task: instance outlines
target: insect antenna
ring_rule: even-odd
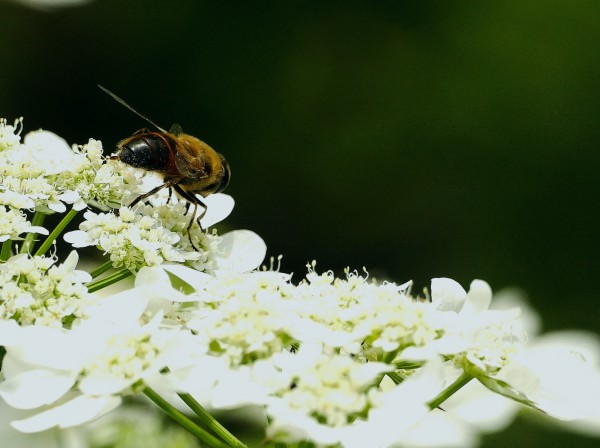
[[[115,94],[104,87],[98,84],[97,86],[109,95],[116,101],[137,115],[154,126],[159,130],[164,133],[168,132],[159,126],[149,118],[140,113],[122,99]]]

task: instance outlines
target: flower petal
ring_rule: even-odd
[[[464,303],[467,294],[463,287],[459,283],[452,279],[448,278],[434,278],[431,282],[431,287],[432,301],[440,311],[460,311]]]
[[[65,167],[71,166],[76,159],[76,155],[65,140],[52,132],[43,130],[29,132],[24,139],[24,143],[31,152],[33,156],[45,170],[47,174],[56,174],[65,171]]]
[[[236,272],[248,272],[258,268],[264,259],[266,252],[266,244],[259,235],[249,230],[236,230],[223,235],[222,240],[219,246],[220,252],[215,258],[217,263],[218,269]]]
[[[11,424],[14,428],[22,432],[37,432],[45,430],[55,426],[62,428],[72,427],[92,420],[111,411],[120,405],[121,401],[120,397],[107,396],[101,397],[80,396],[63,404],[25,419],[13,421]]]
[[[12,320],[0,320],[0,346],[13,345],[18,343],[20,339],[20,332],[21,328],[16,321],[11,319]]]
[[[234,207],[234,201],[231,196],[221,193],[217,193],[202,199],[202,200],[206,205],[206,212],[204,216],[201,220],[202,227],[205,229],[225,219],[230,214]],[[200,209],[197,213],[201,213]]]
[[[19,409],[32,409],[41,406],[53,403],[65,394],[73,385],[75,381],[68,373],[41,369],[31,370],[10,378],[0,384],[0,396],[10,405]]]
[[[131,382],[107,372],[91,372],[81,380],[79,384],[79,390],[86,394],[95,396],[116,394],[123,390],[131,385]]]
[[[87,232],[79,230],[68,232],[62,236],[64,240],[69,243],[74,247],[78,248],[90,246],[95,244],[95,241],[91,238]]]
[[[487,282],[480,280],[474,280],[471,284],[465,303],[461,312],[475,314],[488,310],[492,299],[492,290]]]

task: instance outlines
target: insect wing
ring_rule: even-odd
[[[177,151],[174,156],[175,165],[178,171],[183,175],[188,178],[192,178],[198,180],[201,178],[207,176],[199,176],[199,170],[194,170],[192,166],[193,164],[185,157],[181,151]]]

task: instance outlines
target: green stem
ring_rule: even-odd
[[[20,249],[19,253],[28,253],[35,240],[37,233],[28,233],[26,236],[24,241]],[[33,217],[31,222],[32,226],[41,226],[43,223],[47,215],[39,211],[34,213]]]
[[[56,239],[62,232],[74,217],[77,215],[78,211],[71,209],[63,218],[46,239],[34,254],[38,256],[44,255],[51,246]]]
[[[396,372],[389,372],[385,374],[396,384],[396,385],[402,383],[405,379],[405,377]]]
[[[170,404],[149,387],[145,387],[143,391],[146,396],[156,404],[173,420],[200,440],[209,446],[215,448],[229,448],[228,445],[198,426],[190,419]]]
[[[395,358],[399,350],[394,350],[394,351],[386,353],[383,358],[383,362],[386,363],[390,364]]]
[[[96,280],[91,282],[86,285],[89,292],[95,292],[132,275],[132,272],[126,268],[122,268],[114,273],[107,276],[101,279]]]
[[[451,384],[436,397],[431,401],[427,403],[430,409],[434,409],[438,407],[446,400],[469,382],[474,378],[467,373],[463,373]]]
[[[12,241],[9,239],[5,241],[2,244],[0,251],[0,259],[1,261],[5,261],[9,259],[11,257],[12,253]]]
[[[91,278],[95,278],[112,268],[113,263],[110,259],[92,271],[90,272]]]
[[[211,415],[189,394],[179,393],[179,396],[199,418],[200,422],[215,433],[230,446],[236,448],[246,448],[246,445],[239,440],[224,427]]]
[[[394,363],[396,369],[410,370],[414,370],[419,368],[422,367],[424,363],[419,361],[411,361],[401,360]]]

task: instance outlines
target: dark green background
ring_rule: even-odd
[[[600,1],[408,2],[387,1],[377,2],[206,2],[187,0],[160,2],[101,0],[84,7],[48,12],[30,10],[14,4],[0,3],[0,117],[24,116],[27,130],[44,127],[80,144],[92,137],[102,140],[107,148],[145,124],[95,87],[100,82],[166,128],[175,121],[226,155],[234,172],[229,192],[236,200],[236,209],[223,228],[252,228],[266,240],[270,255],[284,254],[282,269],[302,278],[305,263],[316,258],[319,270],[366,267],[375,276],[402,282],[413,278],[420,290],[433,276],[451,276],[467,287],[472,278],[486,279],[494,289],[518,285],[527,291],[534,306],[541,311],[547,330],[575,327],[598,330],[597,317],[600,236],[597,231],[600,154]],[[521,422],[509,432],[486,439],[486,446],[543,447],[585,444],[585,440]]]

